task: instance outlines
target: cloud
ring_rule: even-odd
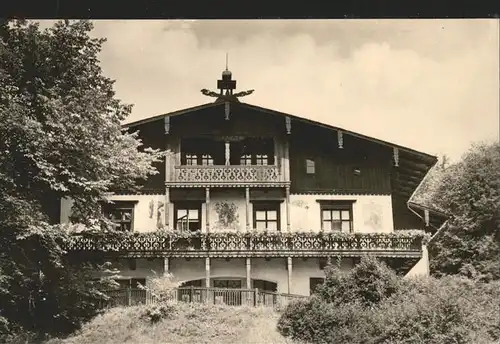
[[[108,38],[101,55],[104,73],[116,80],[117,93],[125,102],[135,104],[128,122],[211,101],[199,93],[200,88],[215,89],[217,80],[225,66],[225,53],[229,53],[230,67],[240,90],[255,89],[255,93],[243,101],[334,125],[433,154],[447,154],[456,160],[474,141],[498,139],[499,121],[499,47],[498,22],[486,20],[436,20],[260,21],[95,21],[94,35]]]

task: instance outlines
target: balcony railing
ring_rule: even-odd
[[[305,296],[280,293],[256,289],[236,289],[216,288],[194,287],[173,288],[167,295],[162,295],[162,300],[166,300],[170,302],[184,302],[199,303],[222,304],[233,306],[251,306],[282,307],[293,301],[306,298]],[[159,298],[148,291],[143,289],[119,289],[105,292],[110,298],[100,304],[102,308],[121,306],[131,306],[141,304],[154,304],[160,302]]]
[[[183,165],[174,167],[174,174],[172,182],[177,183],[220,184],[268,184],[285,182],[279,167],[275,166],[243,165],[228,165],[200,166],[187,166]]]
[[[69,251],[101,252],[136,257],[144,256],[157,257],[177,256],[182,257],[245,257],[294,256],[298,257],[343,255],[348,256],[359,256],[372,253],[380,256],[395,257],[420,257],[422,253],[422,241],[425,235],[420,231],[411,231],[388,233],[351,233],[329,232],[263,232],[254,230],[246,232],[215,232],[211,233],[163,231],[144,233],[114,233],[110,234],[102,233],[88,233],[75,235],[68,248]]]

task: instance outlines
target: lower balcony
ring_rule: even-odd
[[[217,232],[209,233],[174,231],[161,231],[145,233],[126,233],[122,232],[108,233],[101,232],[75,234],[72,241],[67,248],[69,252],[94,253],[132,257],[245,257],[329,257],[333,256],[358,257],[367,254],[390,258],[420,258],[422,254],[422,247],[424,236],[422,231],[405,231],[390,233],[354,233],[326,232],[267,232],[254,230],[246,232]]]

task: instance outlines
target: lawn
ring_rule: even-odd
[[[83,327],[81,331],[70,337],[63,340],[57,339],[50,340],[45,344],[115,344],[119,343],[130,344],[134,343],[141,344],[155,343],[170,344],[189,344],[194,343],[203,344],[207,343],[228,344],[240,343],[245,344],[255,343],[262,344],[299,344],[283,337],[276,330],[276,324],[280,314],[269,308],[237,307],[182,303],[172,305],[168,315],[157,322],[152,322],[147,313],[151,307],[145,306],[114,308],[95,318]]]

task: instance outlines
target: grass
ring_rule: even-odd
[[[44,344],[115,344],[119,343],[130,344],[189,344],[193,343],[202,344],[208,343],[227,344],[239,343],[244,344],[300,344],[283,337],[276,331],[276,324],[280,314],[268,308],[237,307],[179,303],[172,305],[173,312],[166,318],[154,323],[145,315],[152,307],[140,306],[112,309],[102,315],[96,317],[73,336],[65,339],[52,339]]]

